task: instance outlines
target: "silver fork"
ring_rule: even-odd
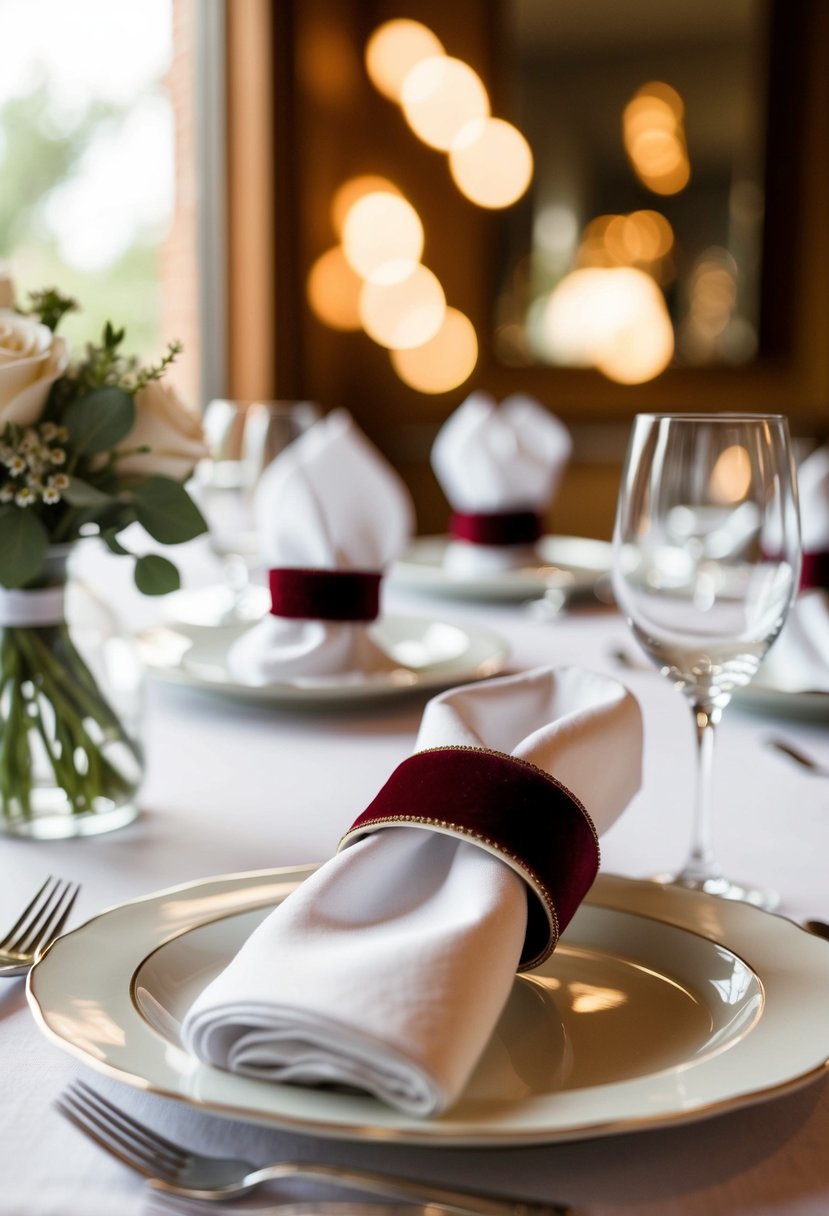
[[[285,1199],[263,1206],[222,1206],[223,1216],[445,1216],[449,1216],[451,1209],[434,1203],[384,1202],[367,1204],[365,1200],[307,1200]],[[157,1191],[152,1194],[143,1216],[202,1216],[211,1208],[203,1201],[186,1199],[169,1193]]]
[[[60,934],[72,909],[80,889],[78,884],[49,876],[0,943],[0,978],[19,976],[29,971],[39,953]]]
[[[123,1112],[81,1080],[74,1082],[57,1101],[57,1109],[97,1144],[148,1179],[152,1187],[191,1199],[222,1201],[244,1195],[266,1181],[293,1179],[313,1180],[402,1201],[430,1203],[450,1216],[567,1216],[567,1206],[491,1197],[435,1186],[428,1182],[308,1162],[280,1162],[259,1168],[242,1159],[209,1157],[173,1143]]]

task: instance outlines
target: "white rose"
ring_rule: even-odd
[[[68,349],[64,339],[53,334],[48,327],[31,317],[20,315],[9,309],[0,308],[0,429],[10,422],[22,426],[31,426],[39,420],[52,384],[65,371],[69,361]]]
[[[135,396],[136,419],[132,429],[117,449],[130,453],[118,461],[118,469],[123,474],[133,476],[163,476],[179,481],[186,479],[197,462],[208,454],[200,421],[194,413],[184,405],[174,387],[163,381],[152,381]],[[131,449],[147,445],[151,450],[145,453],[134,453]]]

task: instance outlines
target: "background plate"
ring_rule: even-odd
[[[588,538],[557,536],[543,537],[536,546],[540,559],[539,565],[496,573],[473,576],[453,574],[444,569],[443,560],[448,540],[446,536],[417,538],[398,561],[392,565],[388,577],[392,584],[423,593],[447,598],[477,601],[526,601],[560,590],[566,597],[594,593],[598,583],[609,588],[612,548],[609,543]]]
[[[496,675],[502,669],[510,648],[498,634],[477,626],[464,626],[421,617],[385,616],[368,626],[373,639],[400,664],[398,668],[358,679],[351,676],[319,678],[256,686],[236,682],[227,671],[227,649],[250,625],[200,627],[184,625],[160,626],[138,635],[137,642],[144,663],[153,675],[166,681],[244,701],[290,707],[348,706],[415,692],[432,691]]]

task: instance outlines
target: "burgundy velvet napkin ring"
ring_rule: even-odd
[[[518,970],[532,969],[547,958],[595,879],[599,865],[599,840],[591,817],[575,795],[540,768],[504,753],[468,747],[445,747],[416,753],[400,764],[366,810],[356,820],[340,842],[338,851],[380,828],[399,826],[420,827],[461,837],[499,857],[522,877],[527,887],[528,906],[527,931]]]
[[[829,590],[829,549],[815,552],[804,552],[802,556],[802,563],[800,583],[800,590],[820,588]]]
[[[453,512],[450,518],[449,531],[453,538],[475,544],[491,546],[505,546],[531,544],[539,540],[542,534],[541,519],[537,512],[530,510],[492,512]]]
[[[277,568],[269,570],[269,585],[271,597],[271,614],[294,619],[311,619],[346,622],[367,622],[376,619],[379,614],[381,573],[363,571],[292,568]]]

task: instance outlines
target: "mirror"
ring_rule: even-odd
[[[530,191],[508,215],[495,318],[495,356],[509,366],[595,367],[613,381],[632,384],[655,378],[666,368],[750,364],[758,352],[763,272],[764,169],[768,88],[767,47],[770,15],[767,0],[703,0],[657,5],[647,0],[593,0],[587,5],[564,0],[508,0],[503,8],[508,102],[513,118],[534,148],[535,172]]]

